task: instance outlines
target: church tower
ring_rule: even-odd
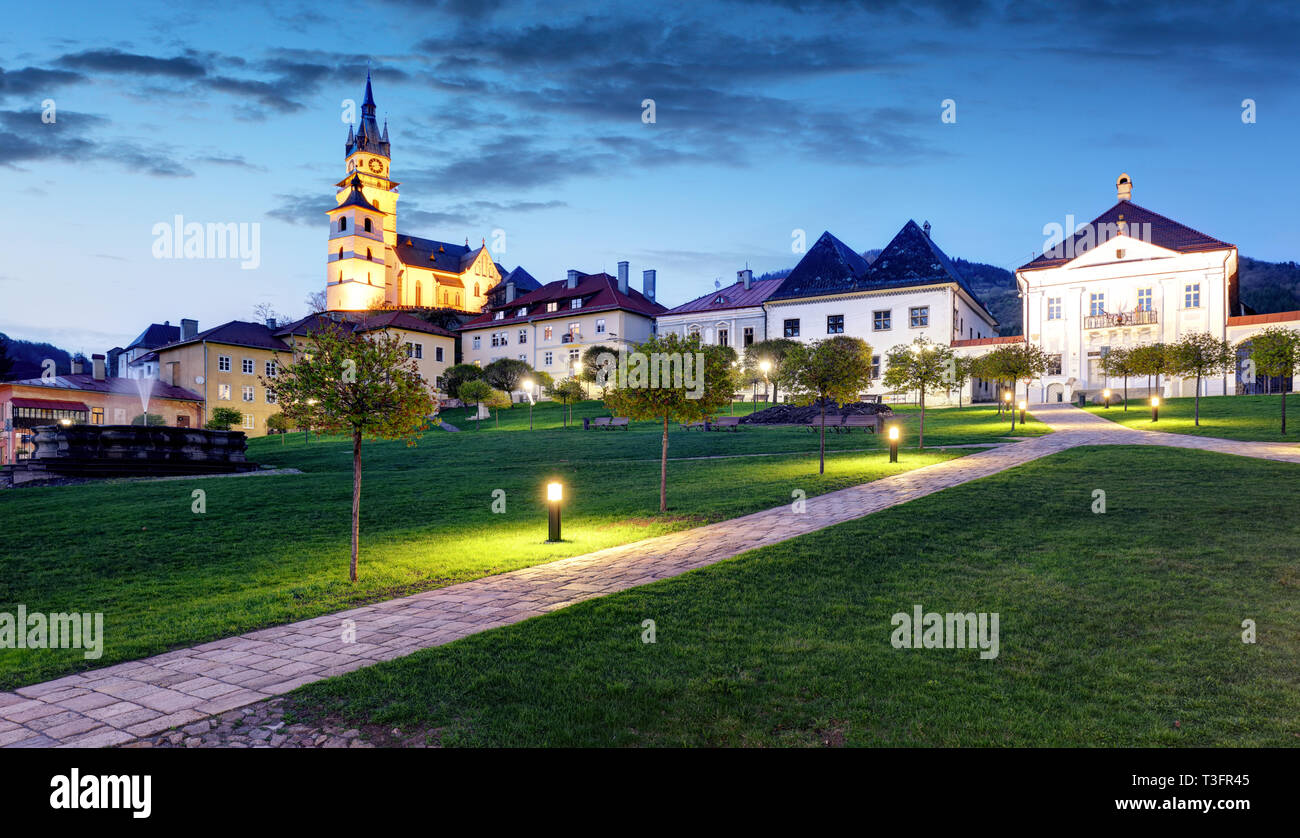
[[[368,72],[360,124],[355,131],[350,125],[345,148],[347,175],[337,183],[336,207],[329,211],[330,223],[327,263],[327,305],[330,310],[363,310],[386,302],[397,303],[396,217],[399,184],[390,179],[390,147],[386,122],[381,132],[377,120],[370,76]]]

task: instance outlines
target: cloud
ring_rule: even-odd
[[[557,200],[538,201],[518,200],[500,202],[488,200],[474,200],[453,204],[441,210],[425,210],[406,201],[399,209],[399,228],[403,233],[423,229],[435,231],[449,226],[470,227],[483,227],[490,217],[502,214],[535,212],[566,207],[567,203]],[[281,194],[276,196],[280,204],[267,212],[267,216],[295,225],[325,228],[327,211],[336,205],[330,196]]]
[[[167,150],[157,145],[144,146],[130,139],[97,139],[89,135],[89,130],[109,124],[107,120],[96,115],[60,110],[55,123],[43,123],[39,111],[0,111],[0,166],[12,166],[26,162],[51,159],[78,162],[89,160],[102,160],[114,162],[158,176],[171,177],[185,177],[194,174],[191,170],[170,156]]]
[[[327,225],[327,211],[335,206],[337,202],[327,195],[313,194],[278,194],[274,197],[279,202],[277,206],[267,211],[266,216],[291,224],[309,226],[318,226],[323,230]]]
[[[115,49],[94,49],[65,55],[57,59],[55,63],[74,69],[108,73],[162,76],[180,79],[190,79],[204,76],[207,72],[205,67],[192,57],[184,56],[165,58],[126,52]]]
[[[26,95],[33,94],[44,95],[58,87],[85,81],[86,77],[82,74],[70,70],[48,69],[29,66],[19,70],[7,71],[0,67],[0,95]]]

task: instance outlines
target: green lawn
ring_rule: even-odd
[[[1255,395],[1200,397],[1200,426],[1193,424],[1195,399],[1191,398],[1162,399],[1159,411],[1159,422],[1152,423],[1149,399],[1131,401],[1127,413],[1120,405],[1105,409],[1100,406],[1088,406],[1089,411],[1104,418],[1138,429],[1251,441],[1290,442],[1300,443],[1300,393],[1287,396],[1288,434],[1280,434],[1281,395]]]
[[[585,603],[303,688],[291,696],[296,718],[331,716],[412,730],[435,728],[436,742],[466,746],[818,746],[826,743],[889,746],[1294,746],[1300,743],[1300,614],[1294,603],[1300,580],[1300,466],[1193,451],[1136,447],[1078,448],[883,512],[665,581]],[[933,611],[998,612],[1001,654],[993,661],[963,649],[897,650],[890,645],[891,616],[918,603]],[[1244,619],[1257,621],[1258,643],[1246,646],[1240,638]],[[657,643],[641,643],[643,619],[657,622]],[[1105,515],[1091,512],[1094,488],[1107,491]]]
[[[789,503],[795,489],[814,495],[962,455],[964,451],[907,453],[894,466],[870,434],[828,435],[827,474],[817,475],[816,436],[799,429],[755,428],[736,433],[672,432],[672,455],[683,457],[790,452],[795,454],[673,461],[669,469],[669,514],[658,515],[659,432],[648,424],[627,431],[538,430],[531,434],[483,429],[458,434],[433,429],[412,449],[400,442],[365,443],[359,584],[351,586],[348,579],[351,443],[294,435],[252,441],[251,458],[267,464],[300,468],[302,475],[109,483],[0,491],[0,520],[19,524],[0,528],[0,611],[12,612],[20,602],[31,612],[104,612],[107,638],[104,658],[91,663],[73,651],[0,650],[0,690],[76,671],[488,575]],[[568,485],[564,544],[546,545],[546,514],[540,493],[552,477]],[[502,427],[527,427],[527,410],[506,411]],[[558,405],[537,408],[536,418],[558,425]],[[194,489],[206,491],[206,514],[192,513]],[[505,513],[492,512],[495,489],[505,492]],[[963,440],[973,433],[965,419],[959,425]]]

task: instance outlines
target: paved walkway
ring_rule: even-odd
[[[1300,447],[1267,443],[1246,443],[1127,429],[1068,405],[1046,405],[1033,414],[1056,432],[807,499],[802,514],[784,506],[713,524],[283,626],[275,627],[0,693],[0,746],[107,746],[154,735],[287,693],[299,686],[571,605],[706,566],[755,548],[781,542],[987,476],[1081,444],[1150,444],[1193,448],[1300,463]]]

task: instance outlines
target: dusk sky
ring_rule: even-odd
[[[474,244],[504,229],[506,248],[495,259],[550,282],[570,267],[593,273],[630,259],[637,286],[643,268],[658,269],[658,300],[671,307],[703,293],[747,264],[757,273],[793,266],[792,231],[830,231],[859,251],[883,246],[909,218],[932,222],[934,239],[948,254],[1014,269],[1044,247],[1044,224],[1087,221],[1115,202],[1115,177],[1131,174],[1134,202],[1238,246],[1243,255],[1270,260],[1300,259],[1296,242],[1299,7],[1172,2],[1056,3],[862,2],[572,3],[452,2],[244,3],[9,3],[0,43],[0,168],[7,247],[0,268],[0,332],[90,353],[125,344],[152,322],[197,317],[201,329],[252,315],[259,302],[299,317],[307,294],[324,288],[326,210],[344,170],[343,99],[360,100],[369,67],[381,120],[388,119],[400,233]],[[245,271],[237,260],[154,258],[154,224],[185,221],[260,224],[260,265]],[[655,100],[656,122],[642,122],[644,99]],[[1257,122],[1242,122],[1245,99],[1254,100]],[[946,99],[955,101],[955,123],[941,120]]]

